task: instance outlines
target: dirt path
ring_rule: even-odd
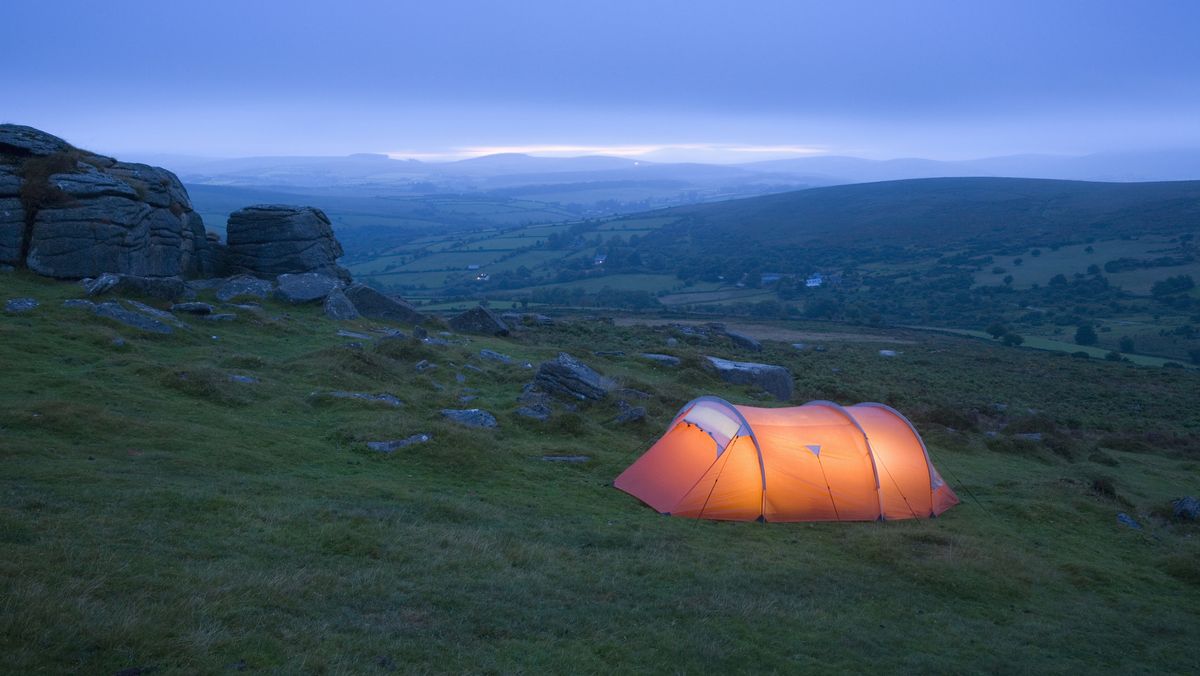
[[[747,335],[759,340],[770,340],[788,342],[841,342],[907,344],[916,344],[916,341],[875,334],[840,332],[819,332],[794,330],[771,325],[751,323],[738,323],[724,322],[727,328]],[[660,326],[672,324],[701,325],[709,322],[697,320],[672,320],[644,317],[616,317],[613,322],[621,326],[641,325],[650,326]]]

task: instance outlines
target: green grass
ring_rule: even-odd
[[[1085,346],[1063,340],[1059,340],[1038,336],[1023,336],[1024,341],[1020,347],[1070,354],[1078,352],[1086,353],[1090,358],[1104,359],[1112,350],[1093,346]],[[1191,367],[1191,365],[1175,360],[1139,354],[1123,354],[1122,356],[1132,363],[1143,366],[1160,367],[1169,362]],[[940,332],[986,339],[990,341],[994,339],[991,335],[983,331],[952,329],[944,329],[933,327],[914,327]]]
[[[1150,514],[1171,498],[1197,490],[1198,374],[1089,361],[912,331],[901,356],[883,360],[873,346],[829,341],[825,352],[800,352],[772,343],[763,354],[742,353],[723,343],[665,345],[669,331],[583,321],[441,348],[391,340],[349,349],[336,328],[370,330],[368,321],[335,326],[312,308],[266,304],[263,311],[169,336],[145,336],[59,303],[78,294],[76,285],[0,273],[0,299],[34,295],[43,305],[29,315],[0,315],[0,463],[0,643],[6,671],[107,673],[151,665],[161,674],[219,672],[238,664],[281,673],[444,672],[650,673],[915,671],[1018,673],[1111,672],[1194,673],[1199,669],[1200,541],[1196,527],[1165,525]],[[704,353],[787,364],[796,376],[797,399],[882,400],[909,413],[924,433],[934,461],[965,502],[935,521],[823,524],[709,523],[663,517],[610,486],[612,479],[654,441],[681,403],[703,393],[772,406],[750,388],[723,384],[697,365]],[[483,346],[535,363],[566,349],[628,386],[652,393],[644,426],[612,427],[615,404],[606,401],[537,425],[512,415],[528,370],[478,360]],[[464,386],[479,389],[477,404],[500,418],[499,431],[472,431],[442,423],[437,409],[455,406]],[[393,392],[406,402],[402,409],[309,398],[324,388]],[[1057,446],[997,442],[982,434],[1004,421],[1011,429],[1052,429]],[[685,359],[677,370],[627,357],[592,357],[593,349],[670,352]],[[431,432],[434,441],[386,456],[366,451],[363,442]],[[593,461],[569,467],[536,460],[545,453],[586,453]],[[1098,476],[1112,479],[1117,498],[1098,495],[1089,488]],[[1117,511],[1131,513],[1147,527],[1137,532],[1116,524]],[[229,373],[255,376],[258,384],[230,383]],[[420,358],[440,364],[434,371],[415,372]]]

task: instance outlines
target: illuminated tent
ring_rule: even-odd
[[[616,479],[614,485],[664,514],[693,518],[750,521],[833,521],[926,518],[936,516],[959,502],[933,466],[921,438],[906,418],[888,406],[868,402],[847,407],[819,400],[798,407],[764,408],[737,406],[717,397],[702,397],[687,404],[674,419],[665,435]]]

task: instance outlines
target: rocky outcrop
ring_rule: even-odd
[[[264,277],[274,277],[281,274],[313,272],[338,278],[346,282],[350,281],[350,273],[335,262],[343,255],[342,247],[334,236],[329,218],[319,209],[313,207],[281,205],[257,205],[242,209],[230,215],[227,226],[226,247],[226,263],[230,271]]]
[[[721,379],[728,383],[758,386],[782,401],[790,400],[794,388],[792,376],[786,368],[779,366],[748,362],[739,362],[708,356],[707,358]]]
[[[77,149],[61,139],[29,127],[0,124],[0,263],[19,265],[46,276],[67,279],[94,277],[107,272],[149,277],[189,277],[216,273],[211,243],[183,185],[174,174],[162,168],[123,162]]]
[[[148,277],[111,273],[104,273],[98,277],[83,280],[83,286],[88,296],[94,296],[106,294],[131,294],[169,300],[174,300],[185,295],[187,289],[183,280],[177,277]]]
[[[466,311],[448,321],[450,326],[455,330],[464,333],[487,335],[505,336],[509,334],[509,327],[499,316],[487,308],[480,306]]]
[[[447,419],[458,424],[469,427],[486,428],[494,428],[498,427],[498,423],[494,415],[487,411],[475,408],[477,409],[442,409],[441,414]]]
[[[336,321],[348,321],[360,318],[360,314],[352,303],[340,288],[336,288],[325,297],[323,310],[327,317]]]
[[[424,320],[425,316],[408,303],[398,298],[386,295],[364,284],[352,284],[343,291],[362,316],[372,319],[417,324]]]

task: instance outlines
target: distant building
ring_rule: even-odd
[[[593,264],[597,266],[603,265],[607,259],[607,254],[597,253],[594,258]]]
[[[791,278],[793,275],[775,272],[763,272],[760,276],[760,286],[766,286],[777,283],[785,278]]]
[[[819,273],[815,273],[806,279],[806,287],[811,288],[821,287],[824,283],[824,277]]]
[[[478,270],[481,266],[478,264],[468,264],[467,269],[472,271],[474,270]]]
[[[477,275],[475,279],[478,281],[488,281],[490,278],[490,274],[486,272],[482,272]]]

